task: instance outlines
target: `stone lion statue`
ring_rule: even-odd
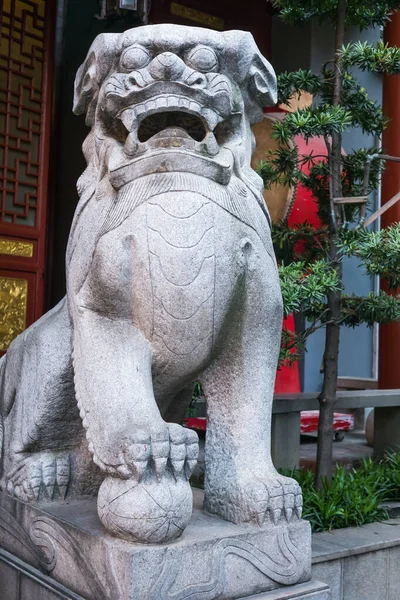
[[[276,79],[271,65],[261,56],[250,33],[238,31],[219,32],[167,24],[139,27],[120,34],[105,33],[97,36],[75,78],[74,113],[85,114],[90,131],[82,147],[88,165],[77,184],[80,199],[71,229],[66,258],[67,294],[61,302],[15,340],[0,363],[2,432],[2,489],[24,501],[42,501],[98,492],[98,515],[111,533],[140,542],[162,542],[179,536],[190,518],[192,502],[188,479],[198,460],[197,434],[181,426],[190,400],[193,382],[200,378],[206,398],[208,423],[205,453],[205,510],[233,522],[275,523],[301,518],[301,491],[294,481],[276,474],[270,455],[271,409],[282,322],[282,302],[267,210],[262,197],[262,181],[249,165],[255,141],[250,126],[263,118],[263,107],[276,103]]]

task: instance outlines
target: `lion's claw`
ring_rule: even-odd
[[[277,525],[284,520],[288,522],[301,519],[302,501],[301,488],[295,480],[279,475],[268,474],[262,478],[258,476],[248,476],[243,480],[226,486],[218,496],[211,491],[206,497],[206,506],[208,511],[218,514],[224,518],[236,523],[243,522],[254,522],[261,526],[267,522]]]
[[[41,452],[37,453],[27,453],[19,455],[16,463],[12,469],[8,472],[5,478],[7,493],[27,502],[38,500],[41,495],[48,500],[53,500],[57,488],[60,497],[64,500],[67,490],[70,477],[70,458],[68,452]]]
[[[176,480],[181,477],[189,478],[197,463],[198,451],[198,438],[196,433],[177,424],[171,422],[154,434],[146,434],[142,432],[125,435],[122,439],[122,447],[119,457],[119,464],[115,471],[124,478],[132,477],[139,481],[149,472],[153,470],[157,479],[161,479],[165,472],[170,468]]]

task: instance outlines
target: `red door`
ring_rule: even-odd
[[[12,339],[43,314],[45,266],[46,255],[48,166],[52,87],[51,82],[52,65],[50,48],[51,34],[54,29],[54,18],[49,9],[56,4],[50,0],[1,0],[0,5],[0,352],[6,351]]]

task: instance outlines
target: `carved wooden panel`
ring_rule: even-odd
[[[3,6],[1,15],[0,62],[0,158],[1,205],[0,219],[6,222],[34,226],[37,218],[38,191],[39,185],[39,156],[41,129],[44,50],[44,1],[3,0]]]
[[[52,35],[54,28],[54,7],[56,3],[49,0],[0,0],[0,265],[10,276],[0,280],[2,302],[0,306],[0,352],[6,349],[13,337],[43,313],[44,274],[46,259],[46,223],[50,114],[51,109]],[[22,296],[16,296],[17,288],[8,287],[12,279],[28,282],[25,292],[25,317],[16,316],[16,301],[18,305],[18,311],[22,311]]]

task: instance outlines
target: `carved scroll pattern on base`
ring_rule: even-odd
[[[223,539],[217,542],[210,553],[210,577],[207,581],[190,584],[183,588],[172,591],[181,563],[175,552],[171,550],[167,552],[162,571],[153,588],[150,596],[151,600],[156,600],[160,598],[171,600],[213,600],[223,593],[225,585],[225,562],[228,555],[235,555],[254,566],[260,572],[273,581],[283,585],[292,585],[300,580],[304,567],[300,551],[293,544],[286,529],[280,528],[276,536],[274,543],[270,542],[270,548],[275,549],[274,556],[262,551],[253,544],[243,539]]]

